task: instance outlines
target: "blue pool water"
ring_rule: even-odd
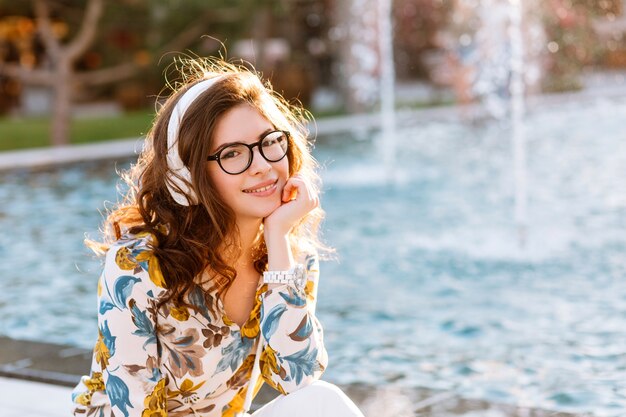
[[[626,409],[626,181],[626,99],[538,109],[528,117],[530,205],[528,247],[519,249],[513,220],[513,183],[509,133],[506,124],[488,122],[469,125],[449,121],[419,120],[399,130],[395,185],[386,182],[375,138],[333,137],[319,138],[315,153],[324,167],[325,240],[338,249],[338,261],[323,263],[318,306],[331,358],[327,378],[340,383],[361,382],[452,389],[468,397],[567,411],[592,412],[599,416],[622,416]],[[41,173],[15,172],[0,176],[0,335],[91,347],[95,338],[95,287],[100,263],[81,245],[85,233],[97,236],[103,200],[116,200],[114,166],[109,163],[89,163]]]

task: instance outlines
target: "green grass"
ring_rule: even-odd
[[[321,119],[327,117],[331,117],[344,116],[348,115],[348,112],[343,108],[332,108],[334,109],[330,109],[318,111],[313,111],[312,114],[315,119]]]
[[[70,144],[88,143],[125,138],[137,137],[145,135],[151,126],[154,115],[153,109],[145,109],[145,110],[128,113],[116,116],[85,119],[74,119],[71,124],[70,133]],[[0,151],[15,150],[50,146],[50,136],[49,131],[50,119],[46,117],[32,118],[0,118]],[[314,113],[314,117],[319,120],[328,117],[342,116],[347,114],[344,109],[338,108]],[[402,103],[397,106],[398,109],[407,108],[417,109],[439,105],[449,105],[453,103],[441,102],[439,103]]]
[[[428,101],[426,102],[422,101],[406,102],[396,103],[396,110],[402,109],[417,110],[430,108],[437,107],[441,107],[452,106],[458,104],[454,99],[443,98],[435,101]]]
[[[151,125],[153,117],[152,109],[123,114],[119,116],[85,119],[74,119],[71,124],[70,133],[70,144],[95,142],[107,140],[142,136],[147,132]],[[0,118],[0,151],[12,150],[50,146],[50,118],[39,118]]]

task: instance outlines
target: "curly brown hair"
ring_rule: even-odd
[[[254,107],[278,129],[290,131],[290,144],[288,151],[289,174],[300,173],[318,192],[320,183],[317,173],[317,164],[311,154],[305,122],[312,118],[302,107],[290,104],[274,91],[268,81],[263,83],[258,74],[242,65],[235,65],[216,58],[177,59],[172,66],[179,77],[179,82],[166,84],[173,92],[157,110],[155,119],[137,163],[121,175],[130,188],[124,199],[111,211],[104,222],[104,243],[87,242],[90,247],[104,253],[113,241],[120,239],[123,234],[149,233],[153,238],[152,249],[159,262],[168,289],[167,296],[161,302],[173,301],[174,305],[191,307],[185,299],[196,279],[207,267],[211,271],[209,287],[217,290],[218,298],[236,278],[236,270],[231,266],[232,254],[238,255],[240,250],[237,240],[238,233],[233,211],[224,203],[206,171],[206,158],[212,146],[214,129],[220,116],[235,106],[246,103]],[[190,105],[180,124],[178,147],[180,157],[191,173],[191,187],[197,194],[198,205],[182,206],[175,202],[167,188],[167,176],[170,172],[167,162],[167,132],[170,115],[181,96],[194,84],[218,76],[222,77]],[[297,253],[306,247],[325,248],[318,239],[319,225],[325,214],[319,206],[302,219],[290,232],[290,240],[293,250]],[[267,251],[263,241],[261,228],[259,232],[259,242],[254,252],[255,269],[260,273],[267,267]],[[231,255],[228,260],[225,251]]]

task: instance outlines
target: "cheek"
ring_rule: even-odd
[[[224,173],[220,170],[209,170],[209,177],[215,188],[215,190],[222,199],[227,202],[232,199],[233,190],[237,191],[236,190],[236,185],[232,184],[233,180],[229,175]]]
[[[284,176],[285,179],[290,177],[290,168],[289,164],[288,157],[285,157],[284,159],[279,162],[279,169],[278,169],[281,176]]]

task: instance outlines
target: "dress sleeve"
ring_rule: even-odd
[[[162,411],[162,416],[166,416],[165,393],[165,379],[159,369],[159,357],[156,331],[157,297],[164,290],[161,286],[163,282],[156,260],[150,251],[142,250],[136,243],[127,245],[112,245],[107,254],[104,269],[98,285],[98,339],[94,353],[95,359],[101,368],[106,393],[115,417],[141,417],[146,409],[155,412]]]
[[[301,256],[300,262],[306,266],[307,282],[303,292],[288,285],[281,285],[261,294],[261,318],[260,322],[263,347],[260,362],[264,381],[283,394],[287,394],[307,385],[320,378],[327,365],[328,359],[323,340],[323,329],[315,314],[315,310],[319,269],[318,257],[316,253]]]

